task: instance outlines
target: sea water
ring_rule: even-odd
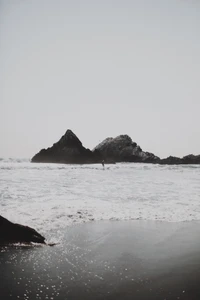
[[[155,220],[173,222],[200,220],[200,165],[188,165],[168,166],[152,164],[130,163],[123,163],[107,165],[103,168],[101,164],[81,165],[51,164],[42,164],[32,163],[28,160],[0,159],[0,214],[14,222],[28,225],[35,228],[49,240],[58,241],[62,238],[63,229],[74,224],[104,220]]]

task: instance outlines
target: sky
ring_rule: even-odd
[[[152,152],[162,158],[170,155],[181,156],[191,153],[200,155],[200,0],[194,0],[63,0],[0,0],[0,157],[17,157],[30,158],[41,149],[52,146],[70,128],[87,148],[93,149],[99,142],[108,137],[115,137],[121,134],[127,134],[146,151]]]

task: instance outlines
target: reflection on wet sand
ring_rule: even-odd
[[[194,222],[174,223],[143,221],[131,221],[127,222],[95,222],[71,227],[66,229],[64,240],[58,245],[54,247],[41,246],[37,247],[24,247],[2,248],[0,255],[1,280],[0,293],[2,299],[111,299],[148,299],[152,300],[163,299],[184,299],[193,300],[200,299],[200,287],[199,283],[200,273],[200,243],[199,239],[200,229],[199,223]]]

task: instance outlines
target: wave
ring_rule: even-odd
[[[0,162],[7,163],[17,163],[30,162],[30,159],[28,158],[0,158]]]
[[[186,166],[165,166],[141,164],[127,164],[106,165],[104,170],[101,165],[91,165],[31,164],[29,159],[3,158],[0,162],[0,176],[1,180],[0,195],[0,210],[2,215],[15,223],[26,224],[36,229],[48,238],[48,242],[56,242],[50,237],[56,237],[65,232],[66,226],[88,222],[106,220],[149,220],[177,222],[200,220],[199,198],[200,192],[200,167]]]

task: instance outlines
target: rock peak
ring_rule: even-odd
[[[45,149],[43,149],[39,152],[32,158],[32,162],[63,163],[74,163],[78,164],[87,163],[92,163],[99,162],[101,161],[101,157],[99,153],[97,152],[93,153],[90,149],[86,149],[76,135],[69,129],[67,129],[66,133],[62,136],[58,142],[54,143],[52,147]]]
[[[81,142],[78,138],[72,131],[73,130],[67,129],[66,133],[62,136],[60,140],[58,141],[59,145],[70,146],[80,146],[81,148],[82,144]]]
[[[67,129],[66,133],[64,134],[67,135],[75,135],[71,129]]]
[[[104,159],[105,161],[108,157],[111,161],[111,159],[116,162],[154,162],[158,160],[159,158],[153,154],[151,153],[145,152],[134,142],[132,140],[127,134],[123,134],[113,138],[108,138],[95,147],[93,151],[99,151],[99,152]]]

